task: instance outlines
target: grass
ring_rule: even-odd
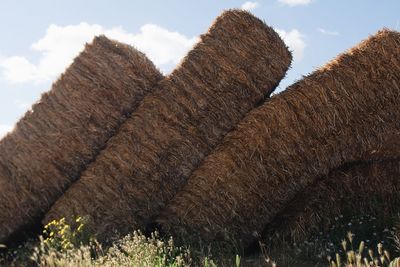
[[[260,250],[253,255],[239,256],[229,249],[223,250],[203,246],[199,252],[197,246],[178,247],[172,238],[166,239],[155,232],[150,236],[146,236],[139,232],[134,232],[114,243],[111,247],[103,248],[87,230],[85,226],[85,219],[78,217],[73,227],[64,220],[54,221],[47,225],[39,239],[28,241],[16,248],[7,250],[4,246],[0,245],[0,249],[4,250],[1,257],[0,265],[14,266],[75,267],[117,266],[139,266],[174,267],[197,266],[211,267],[222,266],[265,266],[270,267],[281,266],[288,267],[292,266],[361,267],[400,267],[400,260],[395,257],[399,255],[400,235],[396,224],[383,226],[379,224],[380,219],[372,216],[363,215],[348,218],[338,217],[328,231],[316,233],[307,240],[299,244],[283,243],[270,248],[265,244],[260,243]]]

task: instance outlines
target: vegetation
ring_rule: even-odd
[[[85,225],[85,218],[78,217],[72,226],[63,219],[50,222],[44,229],[43,234],[37,241],[31,240],[15,249],[6,250],[2,255],[0,265],[19,266],[69,267],[124,266],[139,266],[174,267],[197,266],[211,267],[222,266],[265,266],[269,267],[284,266],[314,266],[337,267],[400,267],[400,258],[394,258],[399,251],[400,245],[400,235],[397,227],[383,228],[378,224],[379,220],[374,216],[364,216],[353,217],[346,221],[344,218],[338,217],[335,224],[325,233],[321,232],[300,244],[281,244],[277,250],[269,249],[267,245],[260,244],[261,249],[257,255],[243,257],[233,254],[225,254],[218,251],[211,252],[209,248],[203,248],[201,252],[191,249],[176,246],[173,239],[164,239],[155,231],[149,238],[137,231],[114,243],[111,247],[103,248],[89,232]],[[345,238],[339,242],[333,243],[346,228],[358,233],[348,232]],[[5,245],[0,245],[0,249],[5,249]]]

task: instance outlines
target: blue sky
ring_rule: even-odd
[[[292,68],[278,90],[283,90],[294,81],[309,73],[337,55],[384,27],[400,31],[400,0],[267,0],[251,1],[205,0],[201,1],[189,0],[150,0],[144,1],[70,0],[66,1],[42,0],[0,0],[0,35],[3,39],[0,43],[0,136],[11,129],[17,120],[39,99],[42,92],[49,90],[51,84],[81,50],[84,43],[90,41],[95,35],[105,34],[112,38],[134,45],[148,55],[164,73],[170,72],[183,56],[195,43],[198,35],[206,31],[216,16],[226,9],[233,8],[244,8],[249,10],[279,32],[294,53],[295,57]]]

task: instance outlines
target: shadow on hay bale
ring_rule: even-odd
[[[78,56],[67,70],[53,85],[51,91],[42,95],[41,100],[33,106],[17,124],[13,132],[7,135],[0,143],[0,242],[4,241],[23,226],[36,222],[49,208],[53,203],[79,175],[105,145],[108,139],[113,136],[121,124],[138,105],[145,95],[154,89],[156,85],[163,77],[151,62],[141,53],[129,46],[113,41],[102,36],[95,38],[92,44],[86,45],[85,50]]]
[[[347,163],[363,160],[375,159],[377,155],[396,156],[400,153],[399,147],[385,151],[381,145],[387,135],[400,133],[400,33],[387,30],[382,30],[352,49],[341,55],[328,64],[291,86],[285,91],[273,97],[260,107],[250,113],[246,117],[203,162],[193,173],[185,186],[173,199],[157,220],[164,231],[175,236],[187,238],[196,234],[206,241],[223,239],[227,236],[241,241],[244,246],[250,244],[263,229],[288,203],[297,193],[303,190],[318,178]]]
[[[263,236],[273,237],[278,232],[280,237],[296,242],[302,241],[317,231],[328,230],[335,218],[341,215],[364,214],[377,216],[382,219],[396,215],[399,211],[400,197],[399,193],[400,189],[400,163],[399,159],[393,159],[391,160],[364,162],[358,162],[342,166],[337,169],[331,171],[328,175],[317,180],[307,188],[296,195],[286,207],[275,218],[265,229]]]
[[[145,227],[151,218],[155,216],[183,185],[190,174],[202,160],[243,117],[246,113],[262,101],[273,91],[285,74],[291,62],[291,55],[277,33],[246,11],[230,10],[218,17],[207,33],[201,36],[201,40],[188,54],[177,69],[161,83],[157,92],[146,97],[138,109],[124,125],[116,136],[111,139],[106,148],[82,176],[52,208],[45,218],[44,223],[55,218],[65,217],[69,218],[74,215],[88,215],[88,226],[103,240],[116,230],[122,235],[133,229]]]

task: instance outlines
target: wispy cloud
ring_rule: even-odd
[[[242,3],[241,9],[249,11],[256,9],[258,6],[259,8],[259,3],[257,2],[248,1],[246,2],[243,4]]]
[[[8,132],[10,132],[13,128],[12,126],[4,124],[0,124],[0,139],[5,136]]]
[[[60,26],[52,24],[48,27],[44,36],[36,42],[32,44],[31,48],[40,54],[38,62],[33,62],[22,56],[13,56],[0,58],[0,73],[3,79],[11,83],[23,83],[32,82],[39,83],[51,81],[67,67],[83,48],[85,43],[90,42],[95,36],[103,34],[111,38],[134,46],[146,54],[162,70],[167,72],[171,66],[177,64],[186,53],[197,41],[198,37],[188,37],[178,32],[170,31],[160,26],[153,24],[146,24],[141,27],[138,33],[129,33],[121,27],[116,27],[108,29],[96,24],[90,24],[83,22],[76,25]]]
[[[277,0],[281,3],[291,6],[306,5],[310,4],[313,0]]]
[[[19,99],[16,99],[14,102],[15,106],[22,110],[26,110],[30,108],[31,105],[28,103]]]
[[[287,31],[279,29],[276,29],[277,32],[282,38],[286,44],[293,53],[295,63],[297,61],[301,61],[304,56],[304,51],[306,47],[305,36],[301,32],[296,29],[292,29],[291,31]]]
[[[340,35],[340,33],[336,31],[331,31],[321,28],[316,29],[321,33],[327,35],[336,36]]]

